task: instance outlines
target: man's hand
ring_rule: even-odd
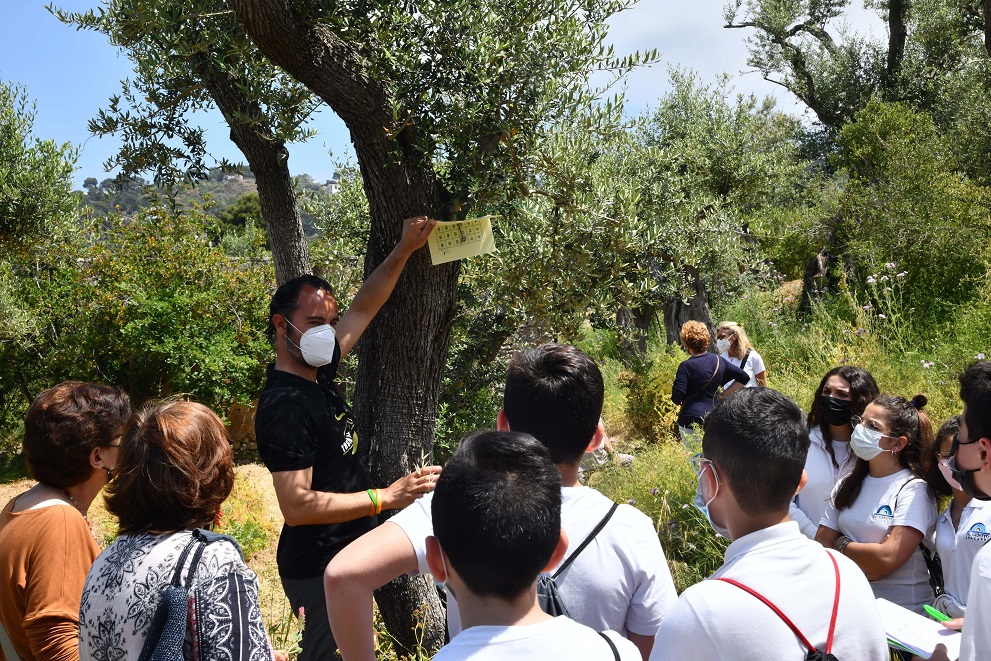
[[[437,220],[428,218],[427,216],[418,216],[405,219],[401,238],[397,247],[403,253],[408,255],[420,248],[425,244],[430,233],[437,223]]]
[[[404,508],[420,497],[434,489],[438,478],[442,470],[440,466],[426,466],[398,480],[382,491],[383,509],[399,509]]]

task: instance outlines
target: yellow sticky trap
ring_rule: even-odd
[[[492,252],[496,250],[491,224],[491,216],[487,216],[459,221],[439,221],[427,239],[432,262],[435,265],[476,256]]]

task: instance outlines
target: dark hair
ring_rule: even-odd
[[[106,509],[119,518],[121,534],[135,534],[144,532],[167,533],[212,525],[222,504],[233,488],[234,476],[232,453],[223,424],[214,412],[199,403],[173,401],[144,408],[127,422],[117,467],[117,477],[107,486]]]
[[[594,360],[576,347],[558,344],[546,344],[518,351],[509,361],[504,398],[504,410],[511,430],[531,434],[547,447],[555,464],[569,464],[579,461],[595,433],[603,406],[604,388],[602,375]]]
[[[926,480],[932,490],[937,494],[945,496],[953,496],[953,490],[939,470],[937,454],[944,438],[951,438],[959,432],[960,416],[954,415],[943,423],[933,437],[929,446],[923,450],[923,463],[926,473]]]
[[[561,522],[561,497],[560,476],[546,447],[528,434],[516,432],[476,431],[466,436],[438,479],[431,507],[434,532],[451,565],[470,590],[477,595],[512,599],[529,589],[551,558],[560,538]]]
[[[815,392],[808,417],[808,424],[809,428],[819,427],[826,448],[834,465],[838,467],[838,463],[832,446],[829,425],[821,420],[820,407],[820,397],[828,379],[833,376],[839,376],[850,384],[851,400],[851,415],[862,415],[867,405],[880,395],[879,389],[872,375],[865,369],[854,366],[839,366],[832,369],[824,376]]]
[[[881,395],[871,403],[879,406],[886,411],[890,436],[906,436],[907,444],[898,454],[898,459],[901,466],[909,469],[916,477],[927,479],[924,454],[927,450],[932,448],[933,436],[932,426],[928,417],[922,410],[929,401],[925,395],[919,394],[909,400],[899,396]],[[837,510],[842,510],[851,506],[856,500],[861,490],[864,479],[869,473],[869,463],[858,457],[850,474],[842,480],[836,494],[835,503]]]
[[[704,456],[714,463],[725,477],[739,506],[748,514],[787,511],[800,483],[810,444],[804,413],[796,403],[780,392],[767,388],[746,388],[719,403],[707,416],[702,444]]]
[[[63,490],[85,481],[93,472],[89,457],[94,448],[114,445],[132,411],[129,397],[123,390],[100,384],[69,381],[45,390],[32,402],[25,416],[22,447],[30,474],[37,481]]]
[[[333,287],[324,279],[312,274],[304,274],[282,284],[273,295],[269,308],[268,325],[266,331],[269,341],[274,344],[276,335],[273,317],[277,314],[289,319],[298,307],[299,296],[304,287],[309,286],[319,291],[324,290],[334,296]]]
[[[960,385],[960,397],[966,407],[965,420],[967,424],[969,439],[974,440],[986,437],[991,437],[991,362],[981,361],[970,364],[959,377]]]

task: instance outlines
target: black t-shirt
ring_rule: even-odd
[[[332,383],[339,361],[339,348],[333,362],[320,371],[318,384],[268,365],[266,384],[260,396],[256,414],[255,427],[258,452],[270,472],[299,470],[313,467],[311,489],[324,492],[347,493],[363,491],[371,487],[370,475],[357,453],[357,438],[350,409]],[[290,579],[302,579],[320,576],[331,559],[350,542],[374,527],[375,517],[366,516],[346,523],[293,526],[284,525],[279,541],[277,559],[280,576]]]

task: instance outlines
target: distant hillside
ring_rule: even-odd
[[[94,176],[84,180],[80,206],[92,208],[97,215],[106,215],[114,211],[127,215],[133,214],[150,205],[151,197],[156,191],[154,184],[137,177],[121,184],[113,177],[98,181]],[[189,207],[195,204],[204,205],[204,197],[209,195],[211,205],[207,211],[218,218],[245,196],[256,192],[255,177],[246,167],[242,175],[225,173],[218,168],[210,171],[209,177],[192,188],[178,192],[175,199],[181,207]],[[297,189],[304,193],[337,192],[337,179],[322,183],[317,182],[308,175],[304,174],[296,177]],[[304,228],[308,236],[314,235],[316,231],[309,216],[303,212],[302,217]],[[158,191],[163,196],[165,191]]]

